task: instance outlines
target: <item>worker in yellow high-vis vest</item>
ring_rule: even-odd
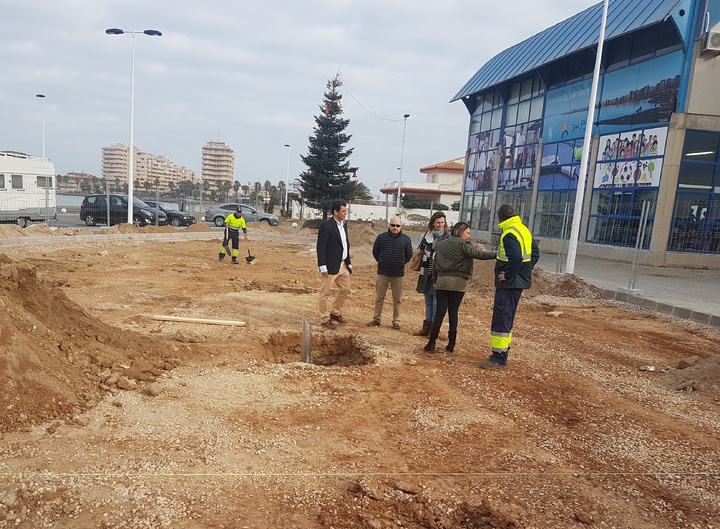
[[[238,264],[237,260],[239,252],[239,231],[242,230],[244,234],[245,240],[247,240],[247,231],[245,219],[242,216],[242,209],[238,209],[226,217],[224,222],[226,229],[226,235],[219,253],[219,260],[223,260],[228,249],[227,246],[230,239],[232,242],[232,256],[231,260],[232,264]]]
[[[497,212],[501,233],[495,268],[495,293],[491,326],[491,356],[479,365],[485,369],[505,369],[512,338],[512,331],[516,312],[523,290],[531,287],[532,271],[539,258],[539,247],[537,242],[510,205],[502,204]]]

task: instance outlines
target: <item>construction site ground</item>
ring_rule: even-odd
[[[126,239],[81,237],[86,230],[46,232],[63,239],[60,243],[12,245],[0,247],[0,528],[289,528],[308,529],[491,528],[720,529],[720,330],[599,297],[599,291],[576,277],[535,270],[533,287],[523,295],[515,324],[509,364],[505,371],[483,371],[478,365],[489,353],[493,262],[479,262],[461,307],[458,343],[454,353],[444,352],[445,327],[436,353],[423,352],[424,338],[413,336],[424,318],[423,296],[415,292],[416,274],[406,275],[400,331],[392,329],[389,292],[380,328],[366,327],[374,312],[376,267],[370,249],[376,233],[366,224],[351,228],[353,273],[344,315],[350,321],[333,331],[311,326],[311,363],[302,362],[303,321],[317,324],[318,275],[313,230],[252,227],[249,247],[242,246],[239,266],[218,260],[220,234],[201,224],[181,231],[198,238],[180,238],[175,228],[135,228],[124,224],[102,232],[130,234]],[[27,237],[31,230],[0,225],[0,239]],[[244,326],[168,320],[164,317],[246,322]],[[144,233],[165,233],[167,237],[145,238]],[[256,260],[245,263],[248,248]]]

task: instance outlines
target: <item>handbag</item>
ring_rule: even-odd
[[[407,265],[411,271],[419,272],[421,268],[422,262],[422,252],[418,249],[416,249]]]

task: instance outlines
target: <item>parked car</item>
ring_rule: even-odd
[[[227,216],[240,208],[243,216],[246,222],[266,222],[271,226],[279,226],[279,220],[277,216],[257,211],[256,209],[246,204],[229,203],[212,207],[205,210],[205,218],[206,222],[212,223],[216,226],[220,227],[224,225],[224,221]]]
[[[90,226],[98,224],[105,224],[110,226],[127,222],[128,216],[128,195],[114,195],[97,194],[85,196],[80,207],[80,219]],[[134,226],[156,225],[155,209],[134,197],[132,218]],[[167,225],[168,219],[164,212],[158,211],[158,225]],[[109,209],[110,219],[108,223],[108,197],[110,205]]]
[[[149,206],[162,212],[166,215],[169,223],[175,227],[185,226],[189,226],[197,222],[195,216],[189,213],[166,208],[159,203],[158,202],[145,200],[144,202]]]

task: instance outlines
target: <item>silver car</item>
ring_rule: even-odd
[[[205,218],[206,222],[213,223],[215,226],[222,227],[225,219],[228,215],[235,212],[238,208],[242,210],[242,215],[246,222],[266,222],[271,226],[279,226],[279,220],[277,216],[270,214],[260,212],[254,208],[246,204],[229,203],[212,207],[205,210]]]

